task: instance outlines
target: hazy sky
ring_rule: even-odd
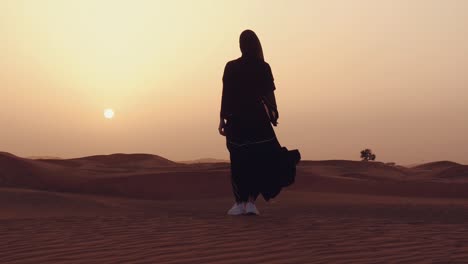
[[[468,0],[365,0],[243,1],[71,0],[0,0],[0,150],[22,156],[39,155],[73,157],[99,154],[143,152],[157,154],[173,160],[184,160],[205,157],[228,158],[225,141],[217,132],[222,84],[221,79],[225,63],[240,56],[238,38],[241,31],[248,28],[256,31],[262,42],[266,59],[272,67],[276,82],[280,119],[276,132],[281,143],[289,148],[300,148],[304,159],[359,159],[360,150],[367,147],[375,151],[378,161],[409,163],[438,160],[452,160],[468,164]],[[111,120],[105,119],[102,112],[107,108],[113,108],[116,116]]]

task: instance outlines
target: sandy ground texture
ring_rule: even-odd
[[[229,180],[229,164],[221,163],[178,164],[156,156],[142,154],[99,156],[68,160],[33,160],[20,158],[7,153],[0,153],[0,263],[468,263],[468,177],[466,166],[450,162],[435,162],[410,168],[374,163],[346,161],[305,161],[299,166],[296,183],[271,202],[257,201],[261,216],[229,216],[225,214],[232,204]]]

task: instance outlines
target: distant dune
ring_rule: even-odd
[[[200,158],[202,159],[191,160],[183,161],[179,161],[179,163],[189,164],[200,163],[228,163],[231,161],[221,159],[209,158]]]
[[[423,164],[422,164],[412,167],[412,169],[425,170],[430,170],[445,169],[456,166],[459,166],[460,164],[454,162],[448,161],[439,161],[435,162],[431,162]]]
[[[468,180],[468,166],[466,165],[456,165],[443,170],[436,175],[441,178],[453,179],[457,179]]]
[[[144,154],[123,154],[101,155],[70,159],[45,159],[33,160],[18,157],[3,151],[0,155],[0,187],[9,187],[78,193],[85,193],[147,199],[178,199],[220,197],[230,197],[229,164],[218,160],[205,159],[189,164],[174,162],[156,155]],[[467,166],[447,161],[435,162],[419,165],[413,168],[389,165],[379,162],[370,162],[339,160],[325,160],[323,161],[302,161],[298,168],[296,184],[292,185],[292,190],[344,192],[348,193],[398,195],[432,197],[468,197],[468,171]]]
[[[179,164],[169,160],[162,157],[156,155],[144,154],[128,154],[116,153],[118,154],[104,155],[98,155],[79,158],[69,160],[76,161],[83,161],[87,162],[100,163],[104,165],[114,165],[118,164],[120,166],[125,166],[131,164],[135,165],[137,164],[155,166],[174,166]]]
[[[62,159],[61,157],[49,156],[29,156],[24,158],[36,160],[37,159],[52,159],[57,160]]]
[[[189,197],[209,197],[230,195],[230,185],[228,175],[228,165],[208,164],[198,164],[190,165],[174,162],[156,155],[142,154],[119,154],[92,156],[72,159],[45,159],[33,160],[18,157],[8,153],[0,153],[0,187],[8,187],[78,193],[87,193],[149,199],[185,199]]]
[[[43,178],[49,173],[47,167],[41,167],[39,163],[35,161],[15,156],[9,153],[0,152],[0,187],[22,187],[26,188],[39,189],[46,188],[47,184],[43,184]]]

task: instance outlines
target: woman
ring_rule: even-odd
[[[261,44],[256,34],[250,30],[245,30],[240,36],[240,48],[243,56],[227,63],[223,77],[223,88],[220,117],[219,133],[226,137],[231,163],[231,180],[235,201],[233,207],[228,211],[229,215],[253,214],[258,216],[259,212],[254,203],[260,193],[267,201],[277,195],[283,187],[291,184],[294,180],[296,163],[301,159],[298,151],[288,151],[279,144],[272,126],[277,124],[278,114],[274,92],[275,88],[271,67],[264,60]]]

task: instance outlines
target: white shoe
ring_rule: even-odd
[[[258,215],[260,214],[254,203],[250,202],[248,202],[245,207],[245,214],[250,215]]]
[[[235,203],[232,207],[227,213],[229,215],[238,216],[236,215],[241,215],[245,214],[245,203]]]

